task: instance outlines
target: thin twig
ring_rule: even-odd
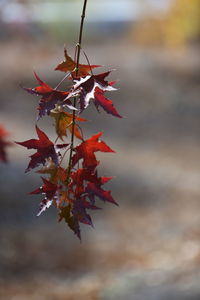
[[[81,125],[80,127],[77,123],[76,125],[79,129],[81,133],[82,138],[84,141],[83,129],[82,131]]]
[[[85,16],[86,8],[87,4],[87,0],[84,0],[83,8],[82,11],[80,28],[79,33],[79,38],[78,43],[76,46],[77,55],[76,56],[76,77],[78,77],[79,69],[80,54],[82,41],[83,32],[83,28]],[[69,182],[70,174],[72,166],[72,155],[74,147],[75,126],[76,113],[75,109],[73,112],[72,126],[71,135],[71,139],[70,150],[68,167],[67,182]],[[73,106],[76,107],[76,98],[74,98],[73,102]]]
[[[68,72],[61,80],[55,88],[56,91],[63,82],[70,74],[70,72]]]
[[[85,57],[87,61],[88,66],[89,64],[91,74],[93,75],[93,73],[90,62],[89,63],[89,59],[85,52],[85,51],[82,50]]]
[[[69,146],[65,151],[61,158],[60,163],[59,161],[59,165],[60,167],[62,163],[65,156],[68,150],[69,152],[70,148]]]

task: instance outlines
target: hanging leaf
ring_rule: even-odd
[[[40,79],[38,75],[35,72],[34,74],[39,84],[39,86],[34,88],[22,88],[31,94],[35,94],[38,96],[42,96],[42,97],[39,102],[38,111],[39,111],[38,115],[38,119],[42,117],[42,116],[49,115],[51,110],[54,109],[56,104],[61,103],[62,103],[64,99],[68,96],[69,92],[64,91],[60,91],[56,89],[54,89]],[[71,100],[65,100],[65,105],[67,105],[70,109],[74,109],[74,108],[71,104]]]
[[[90,75],[91,70],[98,67],[102,67],[99,65],[89,65],[79,64],[78,70],[78,74],[76,74],[76,63],[68,54],[66,48],[64,50],[64,54],[65,60],[58,65],[55,69],[63,72],[68,72],[72,73],[72,77],[75,78],[83,77],[88,75],[89,73]]]
[[[82,142],[81,144],[74,149],[76,153],[73,155],[72,160],[72,166],[75,166],[80,159],[83,159],[83,167],[86,168],[93,169],[98,165],[98,161],[96,159],[94,152],[100,151],[103,152],[116,152],[110,148],[105,142],[101,141],[99,141],[100,136],[104,133],[101,132],[99,133],[87,140]]]
[[[100,106],[108,113],[120,118],[122,118],[117,111],[114,106],[111,100],[107,99],[103,94],[107,91],[111,91],[116,90],[113,86],[114,82],[109,82],[104,79],[111,73],[109,72],[104,72],[106,73],[101,73],[97,75],[88,76],[84,78],[80,78],[79,80],[75,80],[75,83],[66,99],[66,101],[73,97],[77,97],[77,101],[79,99],[80,113],[85,110],[88,106],[90,102],[92,98],[97,109]]]
[[[32,139],[22,142],[15,142],[18,144],[27,148],[28,149],[36,149],[37,151],[35,154],[31,155],[31,159],[27,168],[26,171],[27,172],[41,164],[45,165],[46,159],[51,158],[53,162],[57,165],[58,163],[58,156],[55,150],[54,143],[50,141],[46,134],[36,126],[36,131],[39,139]]]
[[[62,141],[64,136],[67,136],[67,129],[69,129],[71,133],[72,132],[73,124],[73,114],[67,113],[69,112],[59,111],[53,110],[50,114],[54,119],[55,120],[55,124],[56,132],[59,138],[60,138]],[[83,137],[81,132],[79,128],[75,123],[74,125],[74,133],[77,138],[83,140]],[[87,121],[86,119],[76,116],[74,121],[78,121],[83,122]]]

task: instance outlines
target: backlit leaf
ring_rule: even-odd
[[[56,89],[54,89],[40,79],[38,75],[35,72],[34,74],[39,84],[39,86],[34,88],[24,88],[24,90],[25,90],[31,94],[35,94],[38,96],[42,96],[41,100],[40,98],[38,109],[39,113],[38,114],[38,118],[41,118],[42,116],[49,115],[51,110],[54,109],[56,104],[61,103],[66,98],[69,93],[65,91],[60,91]],[[69,100],[65,100],[65,104],[70,108],[74,108]]]
[[[76,78],[87,76],[89,73],[90,75],[91,70],[95,68],[100,67],[100,65],[89,65],[79,64],[78,73],[76,77],[76,63],[68,54],[66,48],[64,50],[64,54],[65,60],[58,65],[55,69],[63,72],[70,72],[72,73],[72,77],[74,78],[78,77]]]
[[[53,110],[50,115],[55,119],[55,124],[56,132],[59,138],[60,138],[62,141],[64,136],[67,136],[67,129],[69,129],[72,133],[73,114],[71,114],[67,112],[61,111],[59,111]],[[74,133],[76,137],[82,140],[83,139],[82,134],[80,130],[76,124],[74,126]],[[78,121],[83,122],[88,120],[76,116],[74,121]]]
[[[57,154],[55,150],[54,143],[50,141],[46,134],[42,131],[36,126],[36,131],[39,139],[32,139],[22,142],[15,142],[18,144],[27,148],[28,149],[36,149],[37,151],[35,154],[31,155],[31,159],[27,168],[26,171],[27,172],[31,169],[35,168],[36,167],[41,164],[45,165],[45,163],[46,159],[51,158],[53,162],[57,165],[58,163],[58,158]]]
[[[82,142],[81,144],[74,149],[76,153],[73,155],[72,160],[72,165],[75,166],[77,162],[81,159],[83,159],[83,166],[84,168],[93,169],[98,165],[98,162],[94,153],[95,152],[99,151],[104,152],[116,152],[110,148],[105,142],[101,141],[99,141],[100,136],[104,133],[101,132],[99,133],[87,140]]]
[[[112,86],[115,82],[109,82],[104,79],[111,73],[109,72],[104,72],[106,73],[101,73],[97,75],[95,75],[87,76],[78,80],[75,80],[75,83],[66,99],[67,100],[68,100],[72,97],[77,97],[77,101],[79,101],[80,111],[80,113],[85,109],[87,108],[89,104],[92,98],[97,109],[100,106],[108,113],[113,115],[114,116],[121,118],[121,117],[113,105],[112,101],[108,99],[103,95],[106,91],[110,91],[117,90]]]

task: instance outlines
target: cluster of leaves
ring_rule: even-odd
[[[7,153],[6,151],[7,147],[12,145],[12,143],[11,142],[7,140],[7,138],[9,135],[9,133],[5,130],[4,126],[0,124],[0,161],[5,162],[9,161],[8,160],[7,157]]]
[[[66,73],[62,81],[58,84],[56,88],[53,88],[39,78],[39,76],[35,73],[36,80],[38,81],[38,86],[34,88],[24,88],[27,92],[40,96],[38,107],[38,114],[37,121],[48,114],[54,121],[57,137],[55,142],[51,141],[45,133],[36,125],[36,131],[39,139],[32,139],[22,142],[18,142],[18,144],[27,148],[37,150],[34,154],[30,156],[30,161],[26,170],[27,172],[41,165],[43,167],[36,172],[42,174],[42,185],[30,194],[42,194],[43,198],[40,204],[40,208],[38,216],[53,204],[58,209],[59,221],[64,220],[77,236],[81,239],[80,228],[80,223],[92,225],[92,221],[88,211],[99,209],[96,205],[96,197],[100,200],[117,204],[113,198],[110,191],[105,190],[101,187],[112,178],[110,177],[99,177],[97,169],[99,162],[96,157],[96,152],[115,152],[106,143],[101,140],[102,132],[99,133],[85,140],[83,136],[79,122],[87,122],[80,115],[88,106],[92,101],[99,112],[100,107],[108,113],[116,117],[122,118],[113,105],[112,101],[105,97],[105,92],[115,90],[113,86],[115,82],[108,82],[106,79],[110,72],[101,73],[94,75],[91,70],[101,66],[95,65],[87,65],[79,64],[76,70],[76,62],[70,57],[65,49],[64,53],[65,57],[64,61],[58,65],[55,69]],[[58,90],[60,84],[70,79],[72,84],[66,91]],[[65,167],[63,158],[69,151],[69,163]],[[68,138],[68,130],[71,134],[71,141],[64,140]],[[74,138],[76,138],[76,147],[74,144]],[[62,143],[56,143],[59,139]]]

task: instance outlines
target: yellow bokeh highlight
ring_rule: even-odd
[[[182,46],[198,41],[200,38],[200,0],[173,0],[168,11],[159,15],[152,16],[148,16],[139,21],[137,25],[133,29],[132,37],[135,43],[140,45],[147,46],[155,46],[178,47]]]

